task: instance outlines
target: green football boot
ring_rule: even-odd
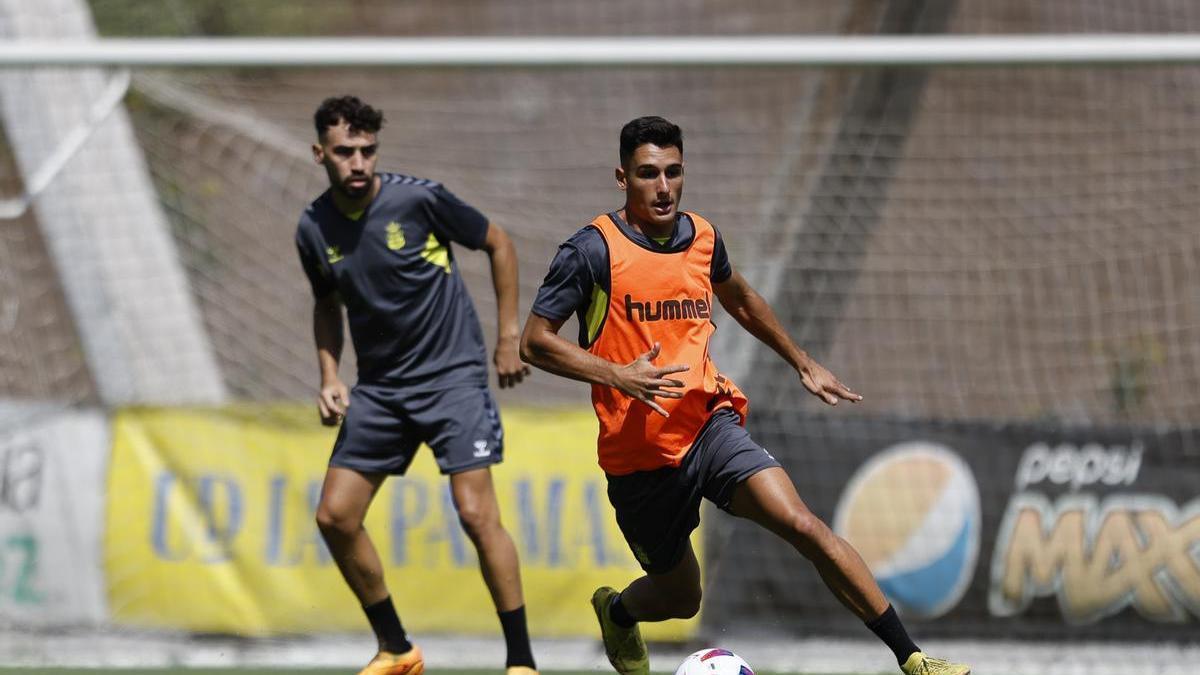
[[[591,599],[601,630],[605,650],[609,661],[616,671],[622,675],[649,675],[649,659],[647,647],[636,624],[630,628],[621,627],[611,619],[610,610],[612,601],[619,593],[611,587],[601,587],[596,590]]]

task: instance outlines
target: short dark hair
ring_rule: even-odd
[[[677,147],[682,154],[683,150],[682,133],[680,127],[659,116],[643,116],[630,121],[622,129],[620,135],[620,158],[621,166],[625,168],[638,147],[645,144],[652,144],[662,147]]]
[[[314,116],[314,121],[318,138],[323,138],[327,129],[337,126],[344,122],[348,124],[351,132],[377,133],[382,127],[385,120],[382,112],[365,103],[355,96],[327,97],[318,108]]]

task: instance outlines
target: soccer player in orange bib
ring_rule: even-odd
[[[835,596],[893,650],[903,672],[909,675],[968,675],[969,667],[928,657],[915,645],[858,553],[806,507],[785,471],[744,429],[748,401],[734,383],[720,373],[709,356],[714,298],[748,331],[775,351],[795,370],[806,388],[829,405],[862,399],[792,342],[768,305],[731,266],[718,230],[698,214],[678,211],[684,181],[683,142],[679,127],[660,117],[640,117],[622,128],[616,182],[625,193],[624,208],[598,217],[562,244],[540,289],[522,335],[521,354],[526,361],[549,372],[592,383],[592,400],[599,422],[598,454],[620,529],[645,573],[620,592],[603,586],[592,597],[608,658],[622,675],[648,675],[650,662],[637,622],[693,617],[699,610],[702,591],[699,566],[688,536],[698,524],[701,497],[738,517],[747,518],[783,538],[812,563]],[[557,334],[570,315],[579,316],[578,345]]]

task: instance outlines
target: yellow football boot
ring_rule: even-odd
[[[601,587],[594,592],[591,601],[600,625],[605,650],[609,661],[616,671],[622,675],[649,675],[649,660],[648,651],[636,624],[630,628],[621,627],[612,620],[609,613],[612,601],[619,593],[611,587]]]
[[[970,675],[970,667],[964,664],[958,664],[930,657],[921,652],[914,652],[900,668],[905,675]]]

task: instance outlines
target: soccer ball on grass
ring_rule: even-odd
[[[675,675],[754,675],[753,671],[745,660],[728,650],[720,648],[706,648],[693,653],[684,660],[677,669]]]

